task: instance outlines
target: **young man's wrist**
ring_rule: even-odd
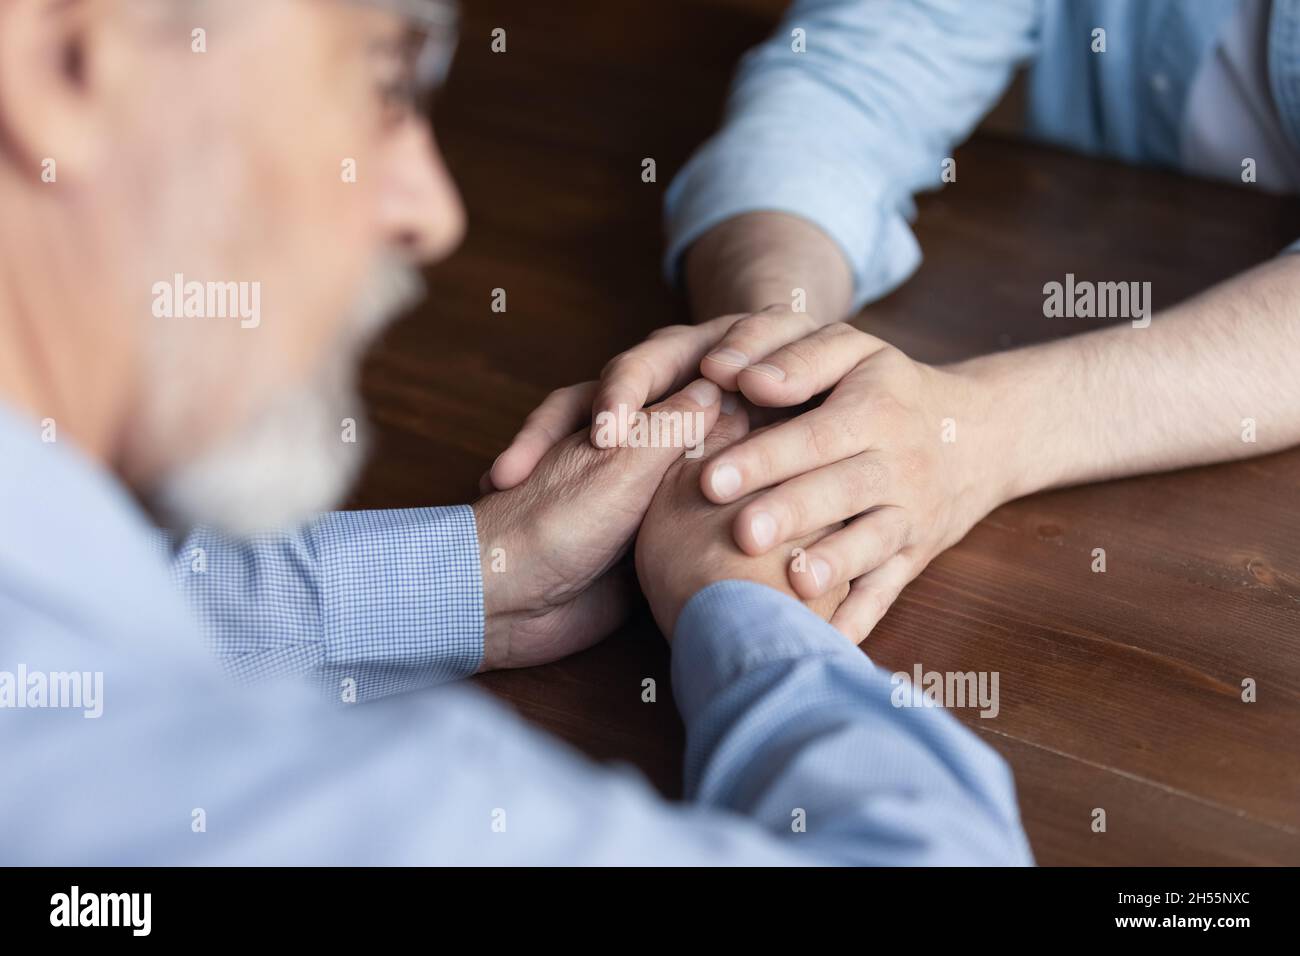
[[[685,254],[685,276],[693,311],[698,321],[724,314],[755,312],[775,303],[791,307],[802,304],[808,312],[825,324],[845,318],[853,296],[853,275],[837,244],[815,224],[790,214],[754,211],[724,221],[699,238]],[[802,290],[803,303],[796,302],[797,290]]]
[[[1062,460],[1057,431],[1064,421],[1056,412],[1060,394],[1051,388],[1051,377],[1026,350],[981,356],[944,369],[968,380],[978,391],[984,437],[981,454],[988,456],[995,473],[989,478],[994,484],[996,496],[994,507],[1066,482],[1068,463]]]

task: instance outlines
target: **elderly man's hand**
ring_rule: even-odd
[[[744,500],[721,506],[707,501],[699,488],[704,460],[682,460],[671,465],[651,504],[638,535],[635,558],[638,578],[661,630],[671,640],[678,615],[691,597],[705,586],[723,580],[751,580],[796,597],[787,574],[788,565],[802,554],[802,550],[837,529],[838,524],[782,544],[761,556],[748,556],[736,546],[731,529],[738,511],[745,506]],[[748,432],[744,403],[738,403],[733,412],[722,414],[703,447],[706,457],[743,437]],[[823,618],[829,619],[848,592],[848,583],[828,589],[814,600],[804,602]]]
[[[687,455],[683,443],[698,445],[717,420],[721,395],[717,385],[701,379],[648,412],[643,421],[650,429],[626,436],[625,446],[604,450],[592,447],[585,431],[557,440],[525,481],[508,491],[486,495],[474,505],[481,551],[486,621],[483,670],[530,666],[556,660],[598,642],[624,619],[636,590],[629,562],[622,561],[666,471]],[[524,428],[539,427],[535,420]]]

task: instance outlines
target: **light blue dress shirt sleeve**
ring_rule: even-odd
[[[681,613],[673,646],[673,688],[687,728],[687,803],[664,802],[636,773],[593,764],[464,682],[353,705],[330,702],[289,667],[253,686],[230,679],[203,645],[193,613],[175,590],[144,515],[115,480],[66,444],[43,444],[38,427],[0,410],[0,696],[0,787],[0,865],[297,864],[532,864],[1030,863],[1006,764],[947,713],[927,707],[894,707],[890,678],[796,600],[753,583],[721,582],[698,593]],[[409,640],[415,672],[427,672],[441,614],[482,613],[468,509],[327,515],[300,535],[275,536],[244,551],[213,547],[209,560],[238,560],[219,606],[232,616],[242,587],[252,599],[248,619],[271,634],[283,594],[296,627],[298,600],[315,601],[325,645],[318,654],[360,674],[374,658],[367,637],[394,649]],[[468,575],[471,583],[449,588],[442,575]],[[440,605],[410,592],[441,588]],[[634,686],[627,706],[668,706],[644,703]]]
[[[476,672],[482,661],[484,624],[481,568],[474,514],[469,506],[341,512],[324,515],[301,530],[262,535],[250,541],[235,541],[206,530],[195,530],[172,550],[173,577],[202,623],[210,649],[234,677],[251,681],[295,673],[315,680],[329,697],[364,700],[460,678]]]
[[[1033,861],[1020,823],[1012,777],[1003,759],[943,710],[925,706],[919,689],[898,685],[843,636],[794,599],[758,584],[731,581],[713,585],[696,595],[683,612],[676,628],[673,659],[673,689],[689,735],[684,781],[688,800],[748,817],[782,843],[824,862],[880,865],[943,864],[1027,864]],[[796,818],[806,821],[806,833],[791,832]],[[895,705],[904,691],[911,697],[908,708]]]
[[[814,222],[838,243],[855,276],[855,308],[888,292],[914,272],[922,255],[908,223],[914,214],[913,194],[942,185],[943,161],[965,139],[1007,86],[1016,66],[1034,55],[1041,0],[892,0],[795,0],[772,37],[746,55],[733,82],[722,129],[696,153],[671,184],[666,200],[667,270],[672,279],[685,249],[706,230],[741,213],[764,210],[792,213]],[[805,52],[794,52],[795,30],[802,30]]]
[[[634,773],[594,765],[463,684],[347,708],[331,706],[299,681],[281,681],[254,689],[229,682],[194,642],[178,639],[168,618],[124,641],[86,640],[73,620],[0,594],[0,617],[7,626],[0,667],[101,673],[98,717],[72,709],[21,708],[0,710],[0,746],[9,765],[24,769],[0,787],[0,864],[779,864],[783,863],[1006,864],[1030,863],[1007,768],[995,754],[940,710],[891,707],[889,680],[843,639],[792,599],[757,585],[725,581],[699,594],[683,612],[674,647],[674,682],[688,730],[688,804],[667,804]]]

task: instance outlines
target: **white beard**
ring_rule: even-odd
[[[380,261],[347,326],[347,338],[328,356],[327,365],[315,379],[278,392],[273,403],[228,439],[167,475],[158,487],[151,504],[172,527],[206,526],[238,537],[295,525],[339,503],[356,477],[365,459],[362,402],[356,388],[356,374],[368,344],[393,318],[422,297],[425,289],[418,271],[393,258]],[[344,419],[355,419],[355,442],[344,441]]]

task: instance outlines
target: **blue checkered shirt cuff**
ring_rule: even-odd
[[[174,579],[201,619],[211,650],[235,678],[254,681],[294,674],[318,681],[326,695],[345,704],[437,684],[474,674],[482,662],[484,623],[482,575],[475,518],[469,506],[340,512],[325,515],[300,530],[262,535],[236,542],[205,530],[194,531],[178,546],[171,546]]]

